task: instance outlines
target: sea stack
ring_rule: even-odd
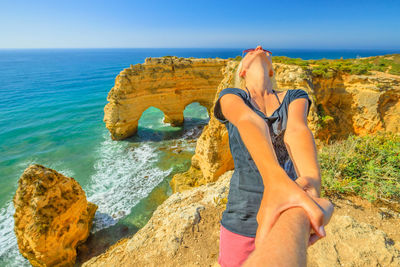
[[[97,205],[87,201],[85,193],[77,181],[73,178],[67,177],[62,174],[38,164],[34,164],[29,166],[23,173],[18,182],[18,188],[13,199],[15,210],[14,219],[15,223],[14,230],[17,237],[18,246],[21,253],[24,257],[28,259],[33,266],[73,266],[76,258],[76,247],[85,241],[89,235]]]
[[[146,58],[144,63],[133,65],[129,68],[125,69],[116,77],[115,84],[108,94],[107,99],[109,102],[104,109],[104,120],[113,140],[122,140],[127,138],[136,134],[138,128],[138,124],[143,112],[152,106],[160,110],[164,113],[164,123],[168,123],[172,126],[182,126],[184,121],[183,113],[187,105],[196,102],[205,107],[210,112],[218,85],[223,78],[222,68],[230,61],[226,59],[210,58],[179,58],[175,56],[166,56],[158,58]]]

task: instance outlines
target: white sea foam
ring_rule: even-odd
[[[11,198],[0,210],[0,266],[8,267],[9,266],[31,266],[28,260],[23,257],[20,253],[18,247],[17,240],[14,231],[14,220],[13,216],[15,212],[14,206]],[[22,175],[23,170],[27,168],[30,164],[38,163],[36,159],[31,159],[18,164],[18,168],[20,168]],[[64,175],[72,178],[74,174],[72,170],[66,169],[58,171]],[[60,166],[56,163],[49,164],[45,164],[46,167],[58,170]]]
[[[157,128],[160,128],[171,127],[171,124],[169,123],[165,123],[164,120],[165,117],[161,117],[158,121]]]
[[[158,150],[149,143],[142,143],[137,147],[133,147],[129,142],[114,141],[108,135],[98,150],[99,158],[94,167],[96,172],[91,178],[90,186],[86,191],[88,200],[98,205],[98,209],[95,216],[92,233],[115,224],[120,219],[129,214],[131,210],[138,202],[149,194],[172,170],[162,171],[154,166],[160,156]]]
[[[10,201],[4,207],[0,209],[0,219],[1,217],[0,226],[0,265],[5,267],[12,266],[31,266],[28,260],[23,257],[19,252],[16,237],[14,231],[14,222],[13,215],[15,212],[14,207],[12,202]]]
[[[129,214],[131,209],[143,198],[147,196],[172,170],[162,171],[154,166],[160,156],[158,150],[149,143],[141,143],[137,147],[133,147],[129,142],[114,141],[107,135],[101,145],[96,152],[99,158],[95,164],[95,172],[90,181],[89,188],[85,190],[88,200],[98,205],[98,209],[95,216],[92,229],[93,233],[117,223],[119,219]],[[23,257],[19,252],[15,234],[13,230],[14,224],[13,214],[15,213],[14,207],[11,199],[0,211],[0,266],[31,266],[28,260]],[[60,172],[69,177],[73,177],[74,173],[69,170],[61,170]],[[58,166],[53,164],[45,165],[56,170]],[[24,168],[35,161],[30,161],[23,164]]]
[[[200,130],[197,128],[192,128],[188,130],[183,134],[182,138],[184,139],[188,139],[190,138],[197,137],[199,134]]]

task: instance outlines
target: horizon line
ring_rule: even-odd
[[[66,48],[60,47],[54,47],[30,48],[0,48],[0,50],[44,50],[46,49],[51,50],[84,49],[232,49],[239,50],[244,48],[242,47],[64,47]],[[367,50],[371,51],[378,50],[396,50],[400,51],[400,48],[268,48],[271,50],[360,50]]]

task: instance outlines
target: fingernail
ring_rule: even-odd
[[[323,226],[320,226],[319,231],[322,236],[326,236],[326,233]]]

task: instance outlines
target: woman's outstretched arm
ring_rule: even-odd
[[[221,110],[226,119],[228,119],[238,130],[243,142],[251,155],[263,179],[263,181],[268,183],[275,176],[273,175],[280,172],[283,170],[280,166],[273,147],[267,124],[262,118],[247,106],[239,96],[232,94],[223,95],[220,100]]]
[[[264,192],[259,211],[257,215],[257,221],[259,225],[256,236],[256,244],[261,241],[257,236],[264,236],[272,227],[278,218],[281,212],[291,207],[298,206],[304,208],[308,215],[314,231],[322,237],[324,236],[324,231],[322,227],[323,218],[323,214],[320,208],[310,196],[288,176],[284,169],[280,166],[274,151],[267,123],[257,114],[246,105],[241,97],[233,94],[227,94],[221,97],[220,102],[222,114],[237,128],[244,143],[255,163],[262,177],[264,185]]]
[[[321,176],[317,156],[317,150],[312,131],[308,128],[307,121],[307,114],[308,102],[306,98],[298,98],[291,102],[288,109],[288,119],[284,137],[284,141],[295,168],[298,176],[307,178],[300,182],[315,196],[319,198],[321,190]]]

